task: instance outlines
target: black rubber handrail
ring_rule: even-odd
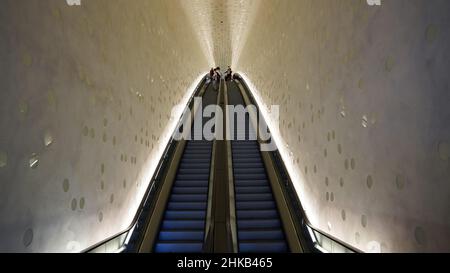
[[[173,155],[177,143],[172,137],[166,146],[166,147],[154,173],[151,180],[138,209],[130,225],[125,229],[87,248],[80,252],[87,253],[91,252],[129,232],[137,223],[145,209],[144,209],[150,200],[152,200],[155,196],[159,187],[169,162]],[[193,103],[193,99],[200,91],[202,86],[206,83],[208,75],[205,75],[200,81],[196,87],[194,91],[187,104],[190,108]],[[175,129],[176,130],[180,129],[178,125]],[[181,122],[183,117],[182,115],[179,122]]]

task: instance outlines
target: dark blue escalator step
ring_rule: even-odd
[[[209,175],[210,171],[209,169],[205,168],[198,169],[190,168],[179,168],[178,173],[179,174],[183,174],[181,175],[188,174],[198,174],[202,175],[206,174]]]
[[[265,169],[261,167],[262,168],[257,168],[253,167],[255,168],[235,168],[234,170],[234,174],[265,174]]]
[[[243,163],[251,163],[255,164],[259,163],[262,164],[262,160],[261,157],[257,158],[234,158],[233,156],[233,165],[237,165]]]
[[[212,146],[210,147],[194,147],[190,146],[185,148],[183,156],[190,154],[201,154],[210,155],[212,150]]]
[[[245,253],[275,253],[286,252],[288,251],[288,247],[284,241],[280,240],[281,241],[269,241],[265,242],[257,241],[253,242],[251,241],[247,241],[239,242],[239,251]]]
[[[241,153],[243,154],[237,153],[233,153],[233,158],[238,159],[246,159],[255,158],[259,158],[262,156],[258,153],[251,153],[253,154],[245,153]]]
[[[206,202],[169,202],[167,208],[170,210],[205,210],[206,208]]]
[[[274,210],[239,210],[236,212],[238,220],[247,219],[275,219],[279,217],[277,210],[272,209]]]
[[[198,242],[169,242],[171,243],[165,242],[158,242],[155,246],[155,252],[160,253],[198,253],[202,252],[203,244],[202,240]]]
[[[211,151],[207,150],[185,150],[185,152],[183,156],[184,159],[185,155],[187,157],[192,157],[207,158],[211,157]]]
[[[251,153],[258,152],[259,154],[260,150],[260,147],[255,145],[253,146],[237,146],[233,145],[232,148],[232,153],[234,154],[238,153],[251,152]]]
[[[203,230],[205,226],[205,221],[203,220],[164,220],[161,229],[164,230]]]
[[[263,179],[257,180],[239,179],[235,179],[235,184],[238,188],[239,187],[243,186],[242,187],[261,186],[269,186],[269,182],[267,180]]]
[[[269,201],[273,200],[273,197],[271,193],[256,193],[244,194],[238,193],[240,194],[236,194],[236,201]]]
[[[179,166],[179,168],[184,169],[203,169],[201,168],[209,169],[210,167],[210,162],[204,163],[196,163],[189,162],[185,163],[181,163]]]
[[[211,160],[209,159],[211,158],[204,158],[198,159],[200,158],[194,159],[196,158],[192,159],[193,158],[188,159],[182,158],[181,163],[182,164],[209,164]]]
[[[236,202],[236,208],[239,210],[250,210],[267,209],[265,210],[275,209],[276,207],[274,201],[254,201],[250,202]]]
[[[235,170],[241,169],[258,168],[264,168],[262,162],[258,162],[260,163],[242,163],[234,165],[233,168]]]
[[[204,239],[204,232],[203,230],[199,231],[194,231],[176,230],[174,231],[161,231],[159,234],[158,240],[161,241],[200,241]]]
[[[209,178],[209,173],[205,174],[178,174],[176,178],[178,180],[208,180]]]
[[[202,140],[191,140],[187,142],[187,145],[193,145],[191,146],[200,145],[211,145],[211,142],[210,141]]]
[[[246,141],[242,143],[240,143],[236,141],[232,141],[232,147],[233,149],[246,148],[259,148],[259,144],[257,142],[251,141]]]
[[[255,180],[259,180],[266,179],[267,177],[265,173],[251,173],[247,174],[243,173],[235,173],[234,175],[235,179]]]
[[[174,185],[177,187],[207,187],[208,185],[208,180],[204,179],[205,180],[176,180]]]
[[[212,145],[211,143],[209,144],[187,144],[185,147],[185,149],[196,149],[203,150],[212,149]]]
[[[255,153],[260,155],[260,148],[257,146],[251,146],[243,147],[245,146],[242,146],[238,147],[233,147],[232,150],[232,154],[234,155],[239,154],[243,154],[248,153],[255,154]]]
[[[235,140],[233,142],[232,140],[233,149],[234,147],[251,146],[257,146],[260,144],[256,141],[247,141],[249,140],[245,141]]]
[[[191,146],[187,145],[185,149],[185,153],[188,152],[208,152],[212,151],[212,146]]]
[[[252,240],[263,240],[261,241],[268,240],[284,240],[284,234],[282,230],[280,229],[275,229],[273,230],[243,230],[238,232],[238,237],[239,241]]]
[[[212,147],[186,147],[184,151],[183,157],[184,156],[194,154],[204,154],[209,156],[211,155]]]
[[[172,190],[172,194],[207,194],[208,191],[208,187],[207,186],[201,187],[181,187],[175,186]]]
[[[183,219],[200,220],[204,220],[206,216],[206,211],[202,210],[167,210],[165,213],[165,219],[170,220],[179,220]]]
[[[256,147],[241,147],[237,148],[233,148],[232,150],[233,154],[237,154],[240,155],[249,154],[253,155],[255,154],[260,155],[260,150]]]
[[[205,194],[172,194],[170,198],[170,201],[175,202],[206,202],[207,200],[207,195]]]
[[[211,152],[205,153],[198,153],[188,152],[190,153],[185,153],[182,158],[183,159],[210,159],[211,157]]]
[[[186,148],[211,148],[212,146],[212,142],[199,143],[195,144],[197,143],[192,143],[188,142],[186,146]]]
[[[237,221],[238,229],[238,230],[247,229],[259,229],[257,228],[264,229],[272,229],[281,228],[281,224],[279,219],[254,219],[256,220],[251,219],[249,220],[244,219]]]
[[[248,187],[236,186],[235,189],[236,194],[255,193],[271,193],[271,188],[268,186],[250,186]]]
[[[187,155],[183,156],[182,161],[183,162],[190,161],[192,162],[196,162],[202,160],[208,160],[208,162],[210,161],[211,157],[211,156],[196,155],[190,154],[191,155]],[[206,163],[204,162],[199,162],[202,163]]]

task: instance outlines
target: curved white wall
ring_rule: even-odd
[[[172,106],[184,98],[188,88],[209,65],[203,53],[179,1],[122,0],[118,1],[98,0],[93,1],[81,0],[81,6],[68,6],[64,0],[9,0],[1,2],[0,15],[0,240],[0,251],[38,252],[79,251],[127,227],[148,183],[154,161],[159,159],[159,142],[169,121]],[[34,154],[38,157],[38,165],[30,169],[30,160],[35,159]]]
[[[241,53],[237,68],[247,76],[265,104],[281,104],[280,134],[292,155],[289,160],[304,206],[313,225],[364,251],[394,252],[399,251],[450,251],[450,106],[449,78],[450,64],[450,31],[449,2],[445,0],[382,0],[382,6],[368,6],[366,0],[300,0],[292,1],[261,1],[253,26],[249,26],[248,39]]]

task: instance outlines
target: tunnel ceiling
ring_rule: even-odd
[[[260,2],[256,0],[223,0],[219,1],[215,0],[194,0],[190,1],[182,1],[183,8],[190,19],[197,37],[202,47],[202,49],[211,66],[218,66],[225,67],[229,65],[235,65],[245,42],[254,17],[257,11]]]

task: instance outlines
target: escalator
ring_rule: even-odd
[[[208,192],[209,175],[212,147],[212,142],[204,141],[188,141],[185,149],[174,185],[170,197],[156,244],[154,250],[156,252],[201,252],[203,248]]]
[[[257,124],[255,109],[247,112],[240,116],[240,122],[244,118],[245,127],[239,126],[236,116],[230,121],[230,116],[214,116],[217,121],[224,117],[227,126],[234,127],[232,141],[216,137],[223,135],[223,128],[216,131],[216,125],[212,126],[216,139],[209,141],[191,131],[191,140],[170,139],[132,223],[127,229],[89,248],[84,252],[106,252],[112,250],[129,253],[146,253],[150,252],[163,253],[203,253],[207,252],[230,253],[277,253],[292,252],[297,253],[322,251],[321,242],[327,240],[351,252],[358,252],[340,241],[312,228],[308,223],[299,199],[280,154],[276,149],[272,151],[261,151],[262,140],[258,139],[252,123]],[[244,107],[257,103],[242,78],[238,75],[234,81],[214,85],[204,77],[186,106],[194,112],[195,117],[181,118],[180,123],[184,121],[196,128],[199,123],[202,129],[212,118],[203,117],[203,111],[196,111],[195,97],[202,97],[202,108],[212,105],[216,105],[229,115],[228,105]]]
[[[234,118],[234,139],[231,143],[232,161],[232,168],[234,177],[235,203],[237,223],[237,237],[238,251],[244,253],[268,252],[275,253],[289,251],[277,206],[272,191],[261,154],[258,142],[249,136],[256,136],[253,126],[249,119],[248,115],[246,115],[246,120],[247,128],[243,131],[237,126],[237,117]],[[240,92],[239,88],[235,82],[228,82],[228,96],[230,105],[241,105],[245,106],[244,100]]]
[[[169,252],[184,253],[182,252],[195,253],[202,252],[204,247],[205,231],[210,173],[212,154],[213,141],[199,140],[192,129],[191,136],[192,140],[187,141],[181,159],[165,211],[153,251],[159,253]],[[202,108],[216,103],[218,93],[211,84],[206,90],[202,98]],[[201,117],[201,112],[196,115],[196,122],[201,121],[202,125],[207,121]]]

